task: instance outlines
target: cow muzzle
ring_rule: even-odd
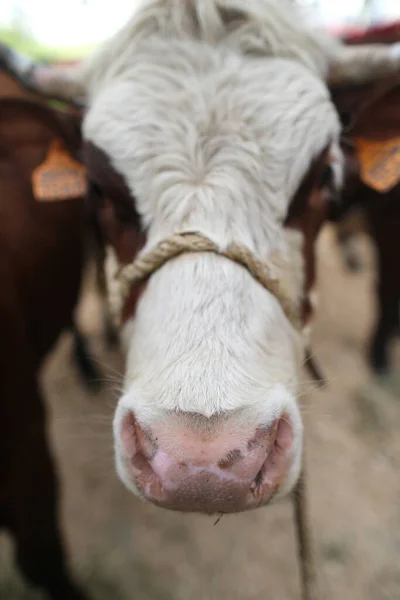
[[[258,427],[249,438],[241,432],[220,432],[217,436],[204,435],[192,430],[172,430],[160,425],[151,430],[142,428],[132,412],[126,412],[120,427],[120,453],[123,457],[124,480],[130,479],[133,486],[144,499],[164,508],[186,512],[199,512],[208,514],[240,512],[268,504],[280,489],[286,478],[293,461],[293,430],[288,417],[285,413],[268,427]]]

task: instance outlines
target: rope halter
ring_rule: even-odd
[[[174,234],[160,241],[155,247],[140,255],[131,263],[121,268],[117,275],[122,295],[122,307],[126,303],[132,287],[147,280],[153,274],[169,261],[184,254],[193,253],[212,253],[230,260],[246,269],[262,286],[276,297],[289,321],[296,329],[301,330],[302,326],[298,308],[283,288],[278,279],[271,274],[271,268],[253,254],[247,247],[233,243],[225,249],[221,249],[211,240],[203,234],[196,232],[187,232]]]

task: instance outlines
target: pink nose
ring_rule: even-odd
[[[285,415],[278,419],[268,428],[258,428],[253,436],[245,440],[241,437],[237,445],[232,447],[232,435],[220,436],[216,439],[204,441],[198,434],[186,431],[169,432],[165,436],[163,431],[155,433],[142,428],[132,413],[128,413],[123,420],[121,439],[129,460],[127,465],[132,479],[145,499],[162,507],[185,512],[222,513],[239,512],[266,504],[278,490],[289,468],[293,435],[292,428]]]

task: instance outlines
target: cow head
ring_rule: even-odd
[[[309,293],[314,281],[314,242],[326,214],[333,190],[340,185],[344,161],[339,148],[340,123],[326,83],[330,73],[334,79],[354,76],[354,63],[358,64],[357,77],[368,77],[368,52],[352,50],[351,60],[342,45],[327,41],[307,30],[281,1],[254,2],[247,11],[240,3],[196,0],[179,3],[155,0],[146,3],[124,30],[108,42],[100,51],[76,69],[33,68],[28,70],[29,82],[46,94],[83,100],[86,106],[83,122],[83,153],[95,207],[107,246],[107,269],[111,300],[119,315],[127,359],[123,393],[118,403],[114,423],[115,448],[118,473],[129,489],[160,506],[184,511],[235,512],[263,505],[292,491],[301,470],[302,428],[299,406],[299,379],[304,357],[304,330],[311,313]],[[121,283],[121,269],[139,258],[148,260],[172,236],[183,236],[196,231],[217,250],[172,255],[125,291]],[[249,268],[225,255],[232,245],[239,246],[285,293],[280,294],[258,280]],[[395,69],[394,55],[380,49],[373,68]],[[287,297],[302,323],[300,330],[284,308],[281,297]]]

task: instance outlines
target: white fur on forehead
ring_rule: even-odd
[[[274,245],[279,223],[285,219],[290,201],[312,161],[339,134],[339,124],[324,85],[298,64],[278,59],[251,59],[211,48],[199,48],[196,43],[170,42],[167,50],[161,43],[140,54],[125,75],[101,90],[94,99],[84,125],[84,135],[108,153],[115,168],[123,174],[137,202],[137,208],[150,232],[153,241],[181,228],[206,228],[207,233],[223,244],[238,238],[254,249],[263,250],[260,246],[266,238]],[[246,231],[251,231],[254,239],[245,239]],[[209,217],[212,213],[214,219],[210,229]]]
[[[137,207],[149,232],[149,244],[178,229],[197,227],[223,245],[235,239],[262,253],[279,245],[281,224],[287,213],[289,203],[314,158],[339,136],[339,123],[323,79],[324,69],[320,44],[298,16],[294,15],[292,3],[286,0],[250,0],[243,8],[243,2],[227,0],[147,0],[139,6],[130,23],[89,61],[86,67],[90,106],[84,125],[84,135],[108,153],[115,168],[124,175],[137,203]]]

